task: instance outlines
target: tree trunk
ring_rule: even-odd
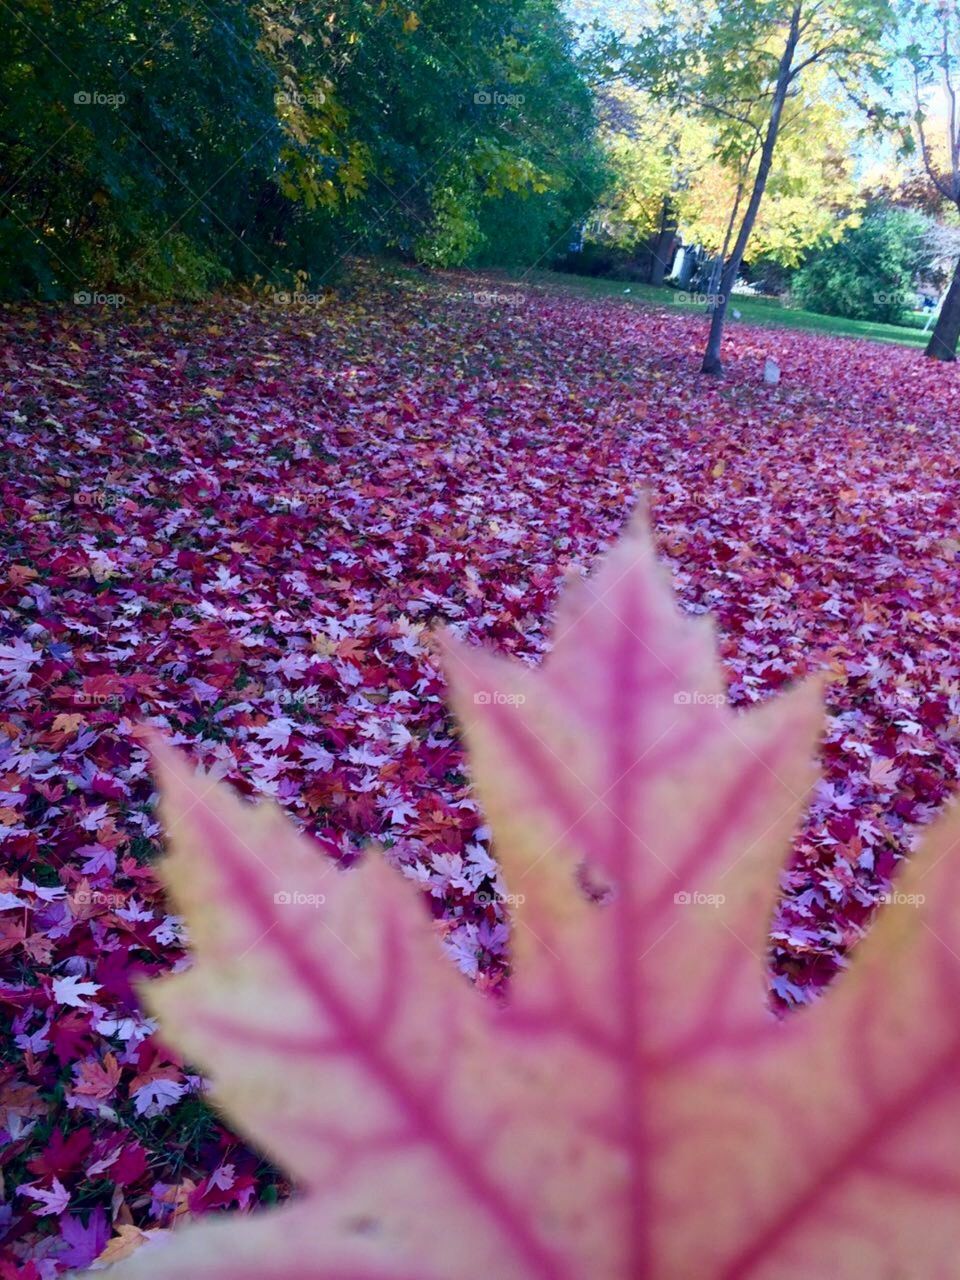
[[[956,353],[960,331],[960,260],[958,260],[952,281],[942,306],[928,345],[924,351],[927,357],[943,361],[952,361],[956,359]]]
[[[649,284],[662,287],[665,278],[670,248],[675,237],[678,226],[676,214],[669,196],[664,196],[660,224],[656,240],[653,246],[649,277]]]
[[[722,261],[726,261],[737,217],[744,192],[745,181],[741,179],[738,184],[734,203],[726,229],[720,257]]]
[[[756,177],[732,253],[726,263],[720,280],[719,293],[711,318],[710,331],[701,369],[703,373],[722,374],[721,349],[723,332],[728,304],[759,209],[771,167],[783,109],[792,74],[792,65],[798,41],[802,2],[797,2],[793,8],[787,42],[779,64],[778,75]]]
[[[718,299],[723,296],[720,287],[720,276],[727,258],[731,241],[744,191],[744,182],[742,178],[738,183],[735,200],[726,228],[723,243],[716,266],[711,272],[708,293],[708,303],[707,310],[712,315],[718,304]]]

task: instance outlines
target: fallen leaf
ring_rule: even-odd
[[[54,732],[59,732],[67,734],[73,734],[84,722],[84,715],[77,713],[60,713],[54,719],[50,729]]]
[[[98,1270],[104,1268],[128,1258],[150,1238],[153,1233],[146,1232],[135,1226],[127,1224],[118,1226],[117,1234],[112,1237],[102,1252],[97,1258],[93,1268]]]

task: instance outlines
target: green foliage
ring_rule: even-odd
[[[914,279],[927,257],[924,242],[929,220],[912,211],[879,205],[870,208],[860,223],[847,229],[841,239],[811,255],[793,280],[794,295],[802,307],[821,313],[894,324],[901,322],[912,304]]]
[[[484,239],[476,217],[474,193],[471,189],[471,178],[462,169],[451,173],[447,181],[437,184],[433,190],[431,202],[431,219],[424,232],[414,243],[415,256],[423,263],[435,266],[459,265],[466,261]]]
[[[596,134],[592,96],[573,46],[572,33],[555,0],[485,0],[480,4],[455,0],[426,0],[417,9],[418,24],[402,45],[384,38],[382,26],[372,30],[341,86],[372,156],[376,179],[365,202],[355,208],[353,220],[362,243],[370,248],[398,248],[432,265],[533,264],[547,254],[593,206],[606,180]]]
[[[630,76],[650,93],[714,119],[720,138],[718,152],[728,164],[749,156],[764,125],[794,9],[798,14],[799,37],[792,64],[792,83],[811,66],[829,67],[841,85],[857,88],[876,110],[873,87],[885,84],[890,58],[885,39],[894,24],[892,0],[797,0],[787,5],[778,0],[711,0],[693,6],[680,0],[651,0],[651,20],[641,32],[624,66]]]
[[[602,179],[589,89],[557,0],[427,0],[415,10],[397,0],[349,0],[334,9],[315,0],[209,0],[74,0],[69,4],[25,0],[16,8],[0,5],[0,84],[7,106],[0,123],[0,294],[57,297],[93,289],[190,296],[227,280],[259,280],[279,288],[293,279],[320,284],[350,250],[393,248],[439,266],[472,261],[535,261],[591,206]]]
[[[0,164],[6,179],[1,196],[4,290],[58,294],[135,284],[145,292],[189,292],[227,274],[243,275],[276,257],[275,242],[282,236],[285,214],[274,178],[284,135],[273,104],[277,71],[258,48],[263,26],[247,3],[219,0],[215,9],[173,0],[76,0],[70,5],[49,5],[43,0],[26,0],[17,13],[5,9],[6,38],[0,56],[0,74],[11,108],[0,121]],[[18,260],[7,256],[12,227],[17,229],[24,252]]]

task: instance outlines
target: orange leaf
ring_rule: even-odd
[[[111,1264],[117,1263],[129,1257],[149,1239],[151,1235],[132,1225],[119,1225],[118,1234],[112,1237],[96,1261],[97,1268],[101,1268]]]
[[[83,714],[77,713],[59,713],[54,719],[51,728],[51,732],[59,732],[67,734],[73,734],[85,722]]]
[[[104,1100],[112,1096],[121,1077],[121,1067],[112,1053],[107,1053],[102,1062],[86,1061],[81,1063],[73,1091],[77,1094],[95,1099]]]

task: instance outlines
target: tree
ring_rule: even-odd
[[[280,0],[219,0],[199,6],[184,0],[77,0],[66,6],[26,0],[1,12],[5,38],[0,44],[0,83],[7,104],[0,122],[0,283],[4,293],[68,294],[102,288],[165,294],[199,292],[220,280],[256,276],[272,279],[277,271],[333,252],[332,218],[365,189],[369,159],[349,126],[349,111],[332,79],[340,27],[314,23]]]
[[[556,0],[423,0],[414,7],[400,0],[346,0],[335,6],[307,0],[74,0],[69,5],[23,0],[18,6],[0,5],[0,88],[5,104],[0,127],[0,294],[61,296],[98,289],[161,294],[199,292],[221,281],[257,278],[285,288],[291,276],[322,282],[348,250],[392,248],[431,264],[457,265],[481,255],[532,264],[568,233],[603,186],[591,99],[571,29]]]
[[[744,131],[753,131],[757,159],[731,248],[725,258],[702,367],[704,373],[721,373],[721,344],[728,303],[754,229],[770,176],[788,102],[800,90],[802,79],[814,66],[828,69],[842,83],[879,75],[887,60],[881,40],[893,21],[888,0],[796,0],[787,9],[776,0],[737,0],[728,4],[707,4],[692,11],[677,0],[657,0],[657,20],[643,33],[626,65],[630,75],[657,97],[713,116],[732,143],[743,147]]]
[[[646,242],[652,244],[650,283],[663,284],[669,246],[680,224],[689,228],[712,181],[703,176],[713,163],[713,136],[710,124],[692,115],[673,112],[649,96],[620,81],[609,88],[601,98],[602,141],[612,177],[594,216],[603,240],[629,249]]]
[[[721,133],[709,117],[671,110],[667,104],[622,85],[616,95],[617,111],[604,110],[604,142],[615,176],[599,214],[609,239],[624,246],[659,236],[664,212],[668,207],[685,238],[725,257],[759,158],[756,131],[745,126],[737,146],[730,130]],[[768,196],[757,215],[748,260],[764,257],[785,267],[797,266],[808,248],[829,238],[838,238],[860,204],[853,179],[853,133],[848,116],[815,69],[804,91],[790,96],[782,123],[777,166],[768,183]]]
[[[943,201],[960,211],[960,111],[957,106],[960,89],[960,19],[955,6],[944,0],[911,0],[904,14],[904,22],[914,37],[905,52],[912,78],[914,122],[923,166],[934,193]],[[954,361],[960,336],[960,261],[959,257],[926,352],[927,357],[944,361]],[[942,94],[938,119],[935,91],[938,87]]]
[[[927,261],[926,236],[931,224],[929,220],[916,212],[880,204],[871,207],[857,226],[848,227],[841,239],[811,254],[793,281],[793,290],[802,305],[816,312],[895,324],[900,321],[914,293],[913,285],[917,273]]]

